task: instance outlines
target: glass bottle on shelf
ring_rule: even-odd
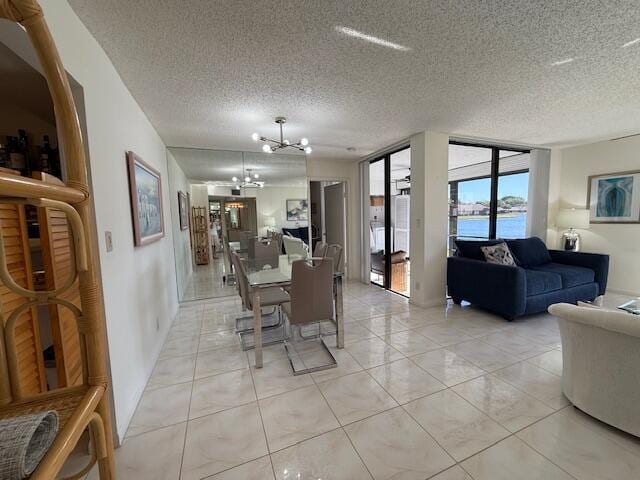
[[[39,168],[41,172],[47,173],[51,173],[51,162],[50,164],[51,156],[51,149],[49,141],[49,136],[44,134],[43,140],[43,144],[40,148]]]
[[[10,166],[8,153],[6,145],[6,141],[5,143],[0,144],[0,168],[9,168]]]
[[[27,135],[25,129],[18,129],[19,141],[19,146],[20,150],[24,156],[24,162],[25,166],[22,174],[26,176],[31,176],[32,167],[31,162],[29,151],[29,143]]]
[[[22,176],[26,173],[26,158],[24,153],[21,147],[20,142],[17,137],[13,136],[9,136],[7,146],[9,157],[9,163],[11,169],[19,171]]]

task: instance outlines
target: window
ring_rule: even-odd
[[[478,239],[507,238],[520,238],[526,235],[529,165],[530,151],[508,149],[491,146],[464,144],[452,142],[449,147],[449,255],[455,251],[455,238]]]

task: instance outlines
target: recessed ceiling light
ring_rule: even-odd
[[[622,45],[622,48],[626,48],[636,44],[640,43],[640,38],[637,38],[633,40],[626,43]]]
[[[368,42],[372,43],[389,48],[397,50],[406,52],[411,50],[411,48],[406,46],[402,45],[371,35],[364,33],[348,27],[342,26],[336,26],[335,29],[339,32],[352,37],[364,40]]]
[[[572,58],[568,58],[558,61],[553,62],[552,61],[551,66],[558,66],[570,63],[574,61],[576,59]]]

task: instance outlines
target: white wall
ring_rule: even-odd
[[[172,229],[175,257],[175,266],[177,278],[177,284],[178,300],[182,299],[190,276],[193,271],[193,257],[191,249],[189,234],[189,229],[181,230],[180,223],[178,195],[178,190],[185,194],[190,193],[190,184],[184,173],[169,150],[167,150],[168,179],[170,204],[172,223]],[[189,216],[191,212],[187,212]]]
[[[587,200],[587,184],[589,175],[613,173],[640,169],[640,136],[612,141],[607,141],[564,149],[562,150],[560,164],[559,204],[561,208],[579,207],[585,208]],[[610,265],[608,289],[635,295],[640,295],[640,224],[591,224],[589,230],[580,230],[583,251],[610,254]],[[557,240],[563,229],[555,232],[554,244],[558,244]],[[555,225],[555,211],[551,220],[550,225]]]
[[[265,219],[268,217],[273,217],[276,224],[274,228],[279,232],[283,228],[287,228],[304,227],[308,226],[308,221],[288,221],[286,218],[286,199],[307,199],[308,194],[306,185],[302,187],[265,187],[261,189],[255,189],[256,204],[257,212],[257,226],[259,235],[266,235]]]
[[[117,429],[120,439],[124,435],[178,307],[177,301],[166,155],[164,144],[129,92],[106,55],[66,2],[58,0],[41,0],[47,20],[67,70],[84,88],[89,153],[97,219],[102,279],[104,291]],[[162,173],[165,237],[155,243],[134,248],[125,155],[126,150],[132,150]],[[104,231],[112,231],[113,251],[106,253]]]
[[[307,175],[310,180],[325,180],[344,181],[347,185],[347,251],[345,255],[348,279],[359,279],[361,262],[360,241],[362,228],[361,224],[358,162],[356,161],[322,159],[311,156],[307,158]]]

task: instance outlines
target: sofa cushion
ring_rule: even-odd
[[[526,296],[538,295],[555,291],[563,289],[561,276],[557,273],[541,271],[532,269],[525,269],[526,285]]]
[[[524,239],[505,240],[510,249],[515,259],[517,264],[525,268],[533,266],[543,265],[552,261],[551,256],[544,242],[539,237],[532,237]]]
[[[562,288],[569,288],[594,282],[595,280],[595,272],[591,269],[577,266],[555,263],[551,262],[546,264],[533,267],[531,269],[542,272],[558,274],[562,280]]]
[[[456,255],[466,258],[485,261],[485,256],[481,249],[484,246],[493,246],[504,242],[505,240],[497,239],[495,240],[455,240],[455,242],[457,249]]]

